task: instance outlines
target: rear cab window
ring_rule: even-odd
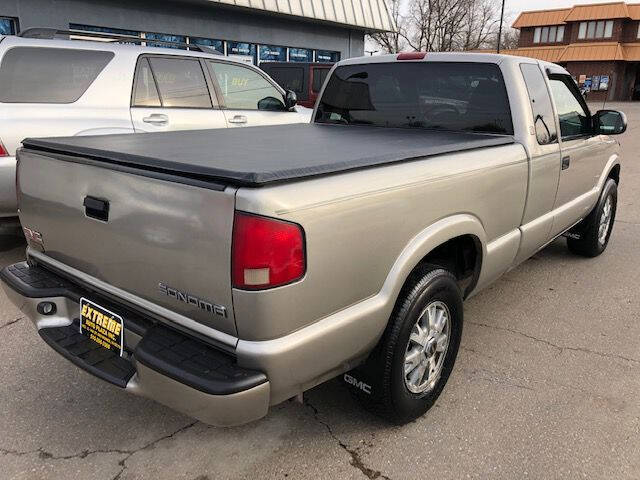
[[[513,135],[513,127],[507,93],[501,71],[497,65],[487,63],[437,62],[395,62],[341,66],[336,68],[327,83],[316,114],[315,122],[372,126],[478,132]]]
[[[113,58],[115,53],[106,51],[38,47],[37,47],[15,47],[6,51],[0,66],[0,103],[38,103],[67,104],[76,102],[86,91]]]

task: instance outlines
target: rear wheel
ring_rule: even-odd
[[[454,276],[448,271],[434,265],[426,265],[415,272],[404,287],[382,338],[364,365],[346,375],[345,378],[366,408],[394,423],[406,423],[424,414],[434,403],[444,388],[455,362],[462,332],[463,316],[462,296]]]
[[[607,247],[613,228],[617,207],[617,183],[612,179],[608,179],[604,187],[600,198],[597,205],[587,217],[578,225],[573,230],[578,234],[579,238],[574,238],[568,237],[567,242],[568,247],[571,252],[581,256],[592,257],[600,255]]]

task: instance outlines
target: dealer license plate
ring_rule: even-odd
[[[80,303],[80,333],[84,334],[90,339],[104,348],[119,353],[122,357],[123,351],[123,335],[124,325],[122,317],[95,303],[85,298],[81,298]]]

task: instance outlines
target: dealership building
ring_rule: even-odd
[[[567,8],[522,12],[512,26],[520,31],[518,48],[501,52],[554,62],[567,68],[583,90],[589,92],[586,97],[592,101],[601,100],[640,100],[640,3],[611,2],[575,6]]]
[[[139,36],[150,40],[147,44],[153,45],[153,39],[160,40],[210,45],[221,53],[255,64],[265,61],[333,62],[346,58],[364,55],[364,34],[394,30],[394,25],[384,0],[66,0],[1,0],[0,5],[0,34],[14,34],[33,27],[95,31]]]

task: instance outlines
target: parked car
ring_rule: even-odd
[[[33,29],[23,33],[26,37],[0,36],[0,218],[16,217],[15,180],[15,151],[24,137],[31,136],[66,136],[220,128],[310,122],[310,112],[296,112],[294,99],[258,68],[218,55],[202,52],[107,42],[41,38],[29,38],[29,31],[40,37],[47,29]],[[97,34],[82,32],[83,37]]]
[[[394,54],[346,60],[337,65],[323,88],[312,124],[260,127],[245,130],[172,132],[161,134],[27,139],[19,152],[18,193],[21,220],[28,241],[27,260],[5,268],[0,275],[9,297],[35,324],[43,340],[72,363],[102,379],[214,425],[237,425],[266,415],[270,407],[340,374],[367,407],[393,422],[404,423],[424,414],[441,394],[454,365],[463,329],[463,302],[564,233],[571,252],[593,258],[606,249],[614,223],[620,167],[619,144],[610,136],[626,131],[625,115],[608,109],[592,115],[566,69],[530,58],[484,54]],[[435,98],[463,110],[432,109],[419,99]],[[453,87],[430,93],[434,75]]]
[[[295,92],[297,97],[298,103],[304,107],[313,109],[319,93],[333,65],[329,63],[285,62],[264,62],[259,66],[268,74],[285,90],[291,90]]]

